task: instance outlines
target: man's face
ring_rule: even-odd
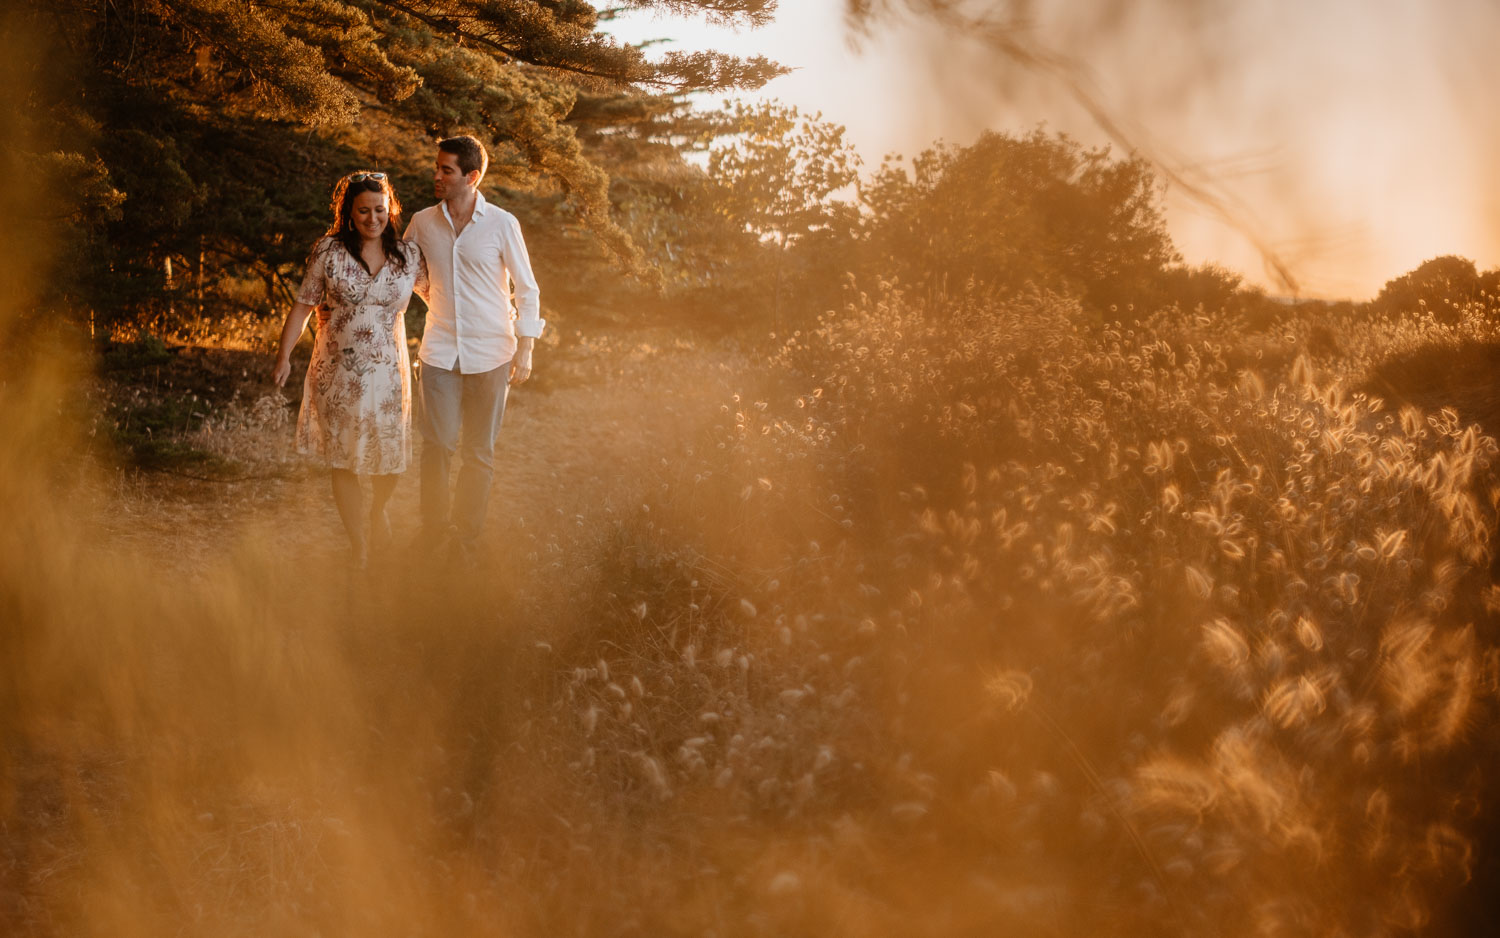
[[[459,165],[457,154],[438,150],[434,173],[434,196],[439,199],[447,199],[465,195],[473,186],[472,177],[465,175]]]

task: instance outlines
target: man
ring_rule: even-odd
[[[487,168],[488,156],[479,140],[465,134],[439,142],[433,184],[439,204],[414,214],[405,236],[421,248],[427,283],[417,290],[429,306],[419,355],[418,424],[422,439],[420,495],[424,544],[435,548],[451,531],[453,548],[466,562],[474,563],[492,482],[494,445],[503,417],[509,385],[523,383],[531,375],[533,346],[546,324],[539,316],[539,291],[518,222],[513,215],[488,202],[476,189]],[[449,480],[452,457],[461,449],[462,461],[450,500]]]

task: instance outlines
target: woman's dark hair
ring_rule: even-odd
[[[397,270],[404,271],[407,258],[398,241],[402,208],[387,176],[356,172],[342,178],[335,187],[330,205],[335,217],[325,235],[339,243],[369,272],[369,268],[362,256],[362,240],[354,225],[352,215],[354,199],[363,192],[379,192],[386,196],[388,203],[388,223],[381,235],[383,249],[387,262],[395,264]]]

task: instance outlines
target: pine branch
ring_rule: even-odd
[[[257,86],[271,93],[271,98],[281,105],[273,111],[313,126],[346,123],[358,115],[358,103],[349,89],[324,69],[317,50],[279,28],[262,11],[231,0],[150,0],[150,9],[165,22],[175,23],[202,43],[212,46],[249,73]]]
[[[671,53],[659,64],[648,61],[637,47],[617,45],[610,37],[596,32],[597,16],[564,20],[530,0],[489,0],[473,3],[438,2],[434,0],[370,0],[376,4],[418,20],[443,35],[485,47],[505,59],[623,85],[640,85],[680,92],[757,88],[789,70],[760,56],[745,60],[719,52]]]
[[[777,0],[624,0],[621,9],[649,9],[662,10],[679,15],[701,15],[709,22],[727,25],[741,25],[755,27],[767,25],[773,18],[777,5]]]

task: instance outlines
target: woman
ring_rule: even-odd
[[[401,205],[384,173],[358,172],[339,180],[332,199],[333,223],[311,252],[307,272],[284,324],[273,380],[280,388],[291,374],[291,353],[312,311],[318,312],[318,324],[313,353],[307,372],[296,433],[297,450],[330,466],[334,499],[349,538],[353,559],[358,567],[367,564],[370,540],[384,547],[391,537],[386,505],[411,454],[409,427],[411,396],[403,314],[423,268],[418,246],[398,238]],[[360,475],[373,476],[369,539],[364,524]]]

